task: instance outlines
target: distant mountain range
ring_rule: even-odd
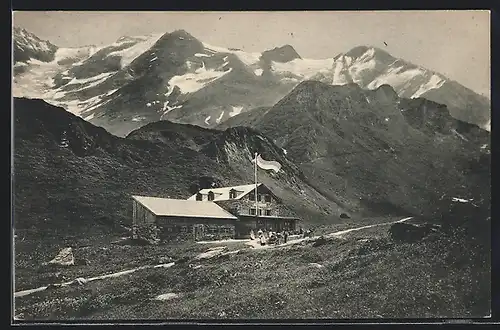
[[[302,58],[289,44],[259,53],[253,53],[210,45],[198,40],[184,30],[146,36],[122,37],[113,44],[103,47],[59,48],[17,27],[14,31],[14,95],[19,97],[40,98],[54,105],[59,105],[118,136],[123,136],[148,123],[164,119],[180,123],[192,124],[212,128],[241,114],[261,111],[262,107],[271,107],[304,80],[318,81],[331,85],[359,85],[362,89],[375,90],[383,85],[390,85],[399,97],[407,99],[424,98],[447,106],[452,117],[489,129],[490,117],[490,100],[440,74],[396,58],[381,49],[365,46],[356,47],[347,52],[328,59],[316,60]]]

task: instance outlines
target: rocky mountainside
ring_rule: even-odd
[[[58,107],[53,106],[43,101],[14,98],[15,129],[14,134],[14,197],[15,225],[17,229],[35,228],[39,233],[46,229],[75,230],[101,225],[109,226],[130,225],[131,204],[130,195],[134,194],[176,198],[187,198],[198,189],[224,185],[246,184],[253,181],[253,167],[251,159],[254,152],[260,152],[264,156],[283,163],[283,170],[278,174],[259,172],[259,181],[267,184],[292,207],[292,211],[307,220],[336,219],[343,209],[323,196],[307,183],[299,168],[277,147],[267,138],[249,128],[232,128],[225,131],[209,130],[195,126],[176,124],[164,121],[151,124],[131,133],[127,138],[119,138]]]
[[[222,129],[233,126],[246,126],[253,127],[274,140],[276,144],[286,150],[287,155],[299,165],[306,175],[324,195],[340,200],[353,208],[372,206],[380,211],[419,214],[431,214],[439,208],[440,202],[456,198],[477,203],[489,209],[490,193],[490,136],[488,132],[474,125],[454,119],[446,106],[424,99],[402,99],[389,85],[383,85],[372,91],[362,89],[356,84],[336,86],[314,81],[307,81],[301,83],[289,94],[272,107],[260,109],[233,117],[218,127]]]
[[[164,119],[181,123],[195,124],[203,127],[212,128],[238,114],[257,108],[271,106],[287,94],[300,82],[306,80],[316,80],[334,85],[357,84],[366,89],[375,89],[384,84],[392,86],[399,96],[407,98],[423,97],[447,105],[453,117],[485,127],[489,124],[490,101],[440,74],[393,57],[384,51],[376,48],[361,46],[331,58],[318,60],[302,58],[289,44],[259,53],[245,52],[237,49],[218,47],[204,43],[182,29],[170,33],[131,37],[125,36],[105,47],[84,47],[80,49],[59,49],[46,62],[36,62],[33,57],[27,62],[17,62],[16,67],[21,68],[14,82],[14,96],[41,98],[52,104],[59,105],[118,136],[124,136],[133,130],[148,123]],[[14,39],[22,38],[15,34]],[[15,55],[20,51],[14,48]]]
[[[50,62],[55,59],[55,54],[58,48],[58,47],[46,40],[42,40],[35,35],[21,28],[15,27],[13,31],[14,63],[22,62],[26,62],[32,59],[44,62]]]
[[[18,75],[27,71],[37,71],[37,65],[50,64],[55,67],[57,72],[64,70],[68,65],[77,65],[80,61],[84,60],[93,54],[98,49],[95,45],[70,48],[59,47],[46,40],[42,40],[32,33],[21,28],[15,27],[13,33],[14,74]]]
[[[341,85],[355,83],[366,89],[375,89],[384,84],[391,85],[400,97],[407,98],[425,98],[438,103],[446,104],[452,116],[463,121],[477,124],[483,127],[489,127],[491,105],[489,99],[478,94],[441,74],[394,57],[382,49],[365,46],[360,46],[352,49],[346,53],[337,55],[333,60],[331,70],[318,73],[309,79],[316,80],[335,85]],[[285,66],[277,66],[278,70],[287,70]]]

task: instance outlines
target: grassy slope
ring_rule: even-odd
[[[489,246],[485,236],[473,236],[459,231],[435,234],[418,243],[394,243],[387,236],[387,226],[372,230],[353,232],[341,238],[332,239],[319,246],[308,244],[268,250],[245,250],[233,255],[202,261],[190,261],[165,269],[148,269],[118,278],[89,283],[83,286],[50,290],[16,299],[16,314],[22,314],[25,319],[133,319],[226,318],[343,318],[410,317],[482,317],[489,314],[490,292],[490,273]],[[119,259],[142,258],[132,252],[136,249],[145,249],[142,257],[145,263],[163,254],[172,256],[184,249],[184,255],[189,257],[202,250],[199,246],[173,249],[172,245],[161,248],[141,247],[122,249]],[[177,293],[181,297],[165,302],[151,300],[157,295],[170,292]],[[193,268],[188,265],[201,265],[201,268]],[[309,263],[320,263],[321,268]]]

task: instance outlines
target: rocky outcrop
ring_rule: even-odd
[[[390,236],[393,241],[400,242],[415,242],[421,240],[430,234],[437,231],[439,227],[436,225],[425,223],[427,224],[418,225],[403,223],[394,223],[389,230]]]

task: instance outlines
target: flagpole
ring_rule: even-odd
[[[257,192],[257,155],[259,154],[255,153],[254,165],[254,169],[255,185],[255,205],[256,215],[258,218],[258,209]]]

